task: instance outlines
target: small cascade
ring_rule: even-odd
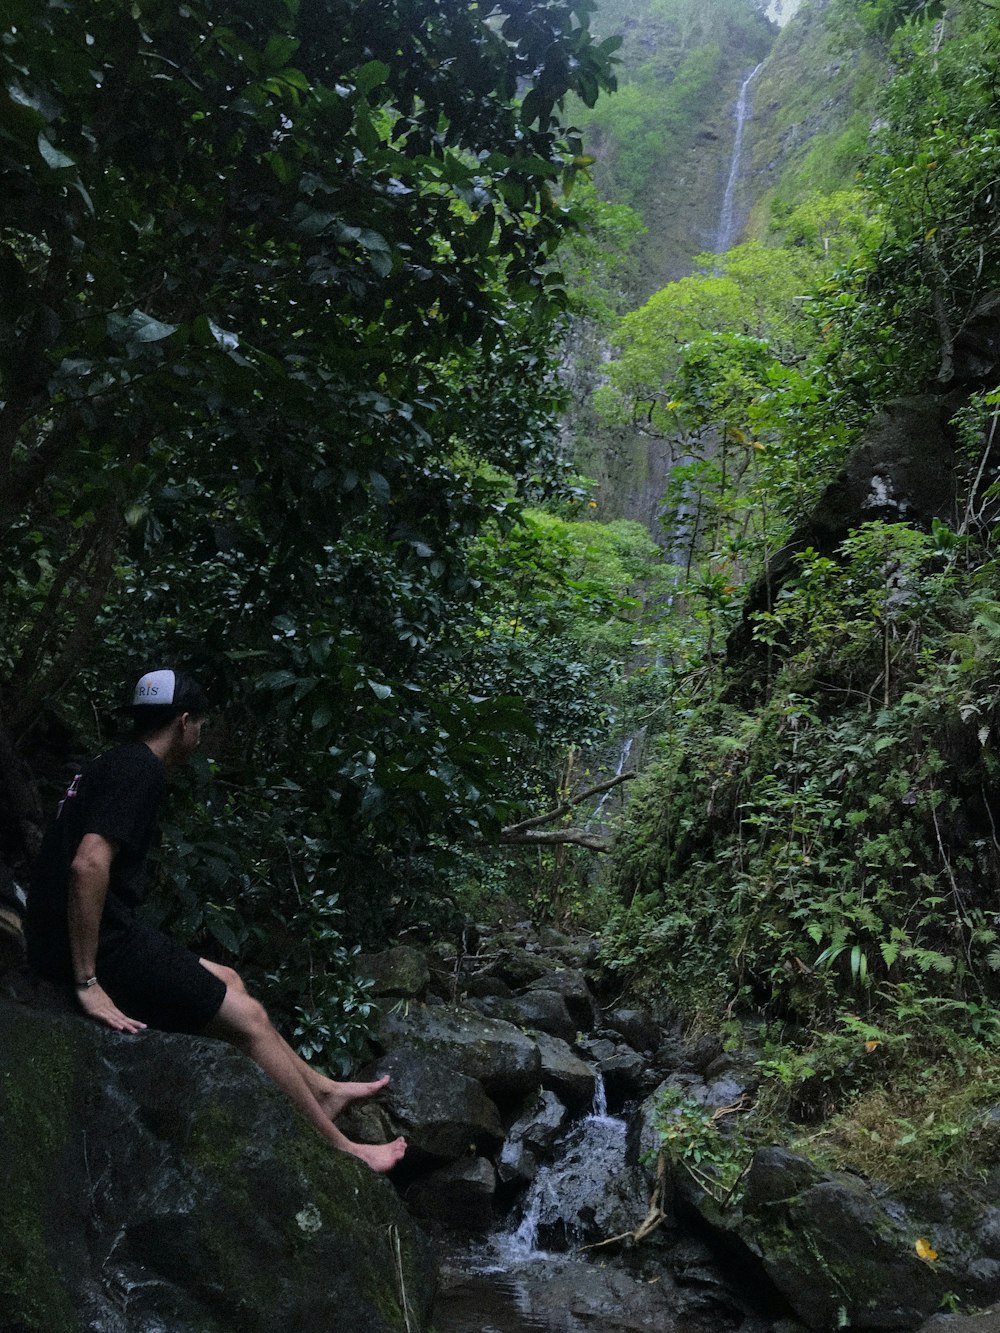
[[[762,63],[756,66],[742,82],[735,109],[736,129],[730,168],[722,205],[714,253],[722,254],[734,244],[737,232],[735,203],[736,191],[742,163],[744,128],[749,117],[749,94],[750,86],[762,67]]]
[[[589,1118],[601,1120],[607,1118],[607,1097],[605,1081],[602,1073],[598,1068],[595,1072],[595,1090],[591,1114]]]
[[[636,738],[630,735],[624,741],[615,772],[614,776],[619,777],[623,773],[631,755]],[[602,793],[592,814],[587,821],[587,827],[600,822],[602,812],[611,795],[613,788]]]
[[[598,1071],[591,1112],[575,1124],[566,1137],[555,1160],[540,1169],[525,1197],[520,1220],[513,1228],[492,1238],[496,1257],[507,1267],[554,1257],[539,1247],[540,1230],[558,1238],[561,1249],[578,1243],[583,1229],[578,1217],[585,1212],[591,1213],[606,1190],[606,1183],[621,1171],[624,1160],[626,1121],[608,1114],[605,1082]]]

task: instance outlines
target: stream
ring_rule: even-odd
[[[679,1309],[686,1303],[666,1272],[645,1281],[616,1264],[613,1250],[585,1258],[578,1253],[583,1239],[578,1220],[593,1215],[596,1200],[625,1169],[626,1120],[607,1114],[603,1086],[599,1081],[593,1111],[569,1130],[553,1162],[541,1169],[505,1229],[478,1241],[448,1250],[441,1256],[441,1283],[434,1321],[435,1333],[690,1333],[732,1329],[733,1322],[724,1318],[715,1326],[701,1317],[684,1318]],[[558,1250],[540,1244],[540,1235]]]
[[[608,1181],[624,1166],[626,1122],[607,1113],[600,1082],[593,1111],[568,1132],[555,1161],[540,1170],[506,1230],[442,1256],[442,1287],[435,1313],[436,1333],[602,1333],[631,1333],[635,1330],[669,1327],[661,1321],[650,1322],[650,1311],[638,1311],[628,1291],[635,1279],[580,1258],[571,1252],[581,1241],[572,1219],[577,1203],[596,1180]],[[568,1248],[570,1252],[552,1252],[538,1245],[541,1226]]]

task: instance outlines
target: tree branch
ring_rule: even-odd
[[[532,829],[562,817],[575,807],[594,796],[610,790],[621,783],[637,777],[636,771],[628,771],[594,785],[571,797],[566,798],[556,807],[544,813],[512,825],[506,826],[500,831],[502,835],[519,833],[525,830]]]
[[[599,852],[611,851],[611,840],[587,832],[581,829],[566,828],[561,830],[527,829],[519,831],[501,830],[500,837],[501,844],[546,845],[574,844]]]

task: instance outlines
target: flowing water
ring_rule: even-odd
[[[737,238],[736,192],[742,165],[744,129],[749,117],[749,96],[750,86],[762,67],[760,63],[743,79],[735,108],[736,128],[731,164],[721,209],[715,248],[716,254],[722,254],[732,246]]]
[[[442,1290],[435,1312],[435,1333],[635,1333],[647,1329],[670,1329],[660,1310],[654,1317],[632,1293],[633,1280],[621,1273],[607,1270],[570,1252],[556,1253],[539,1246],[539,1232],[560,1233],[560,1240],[572,1249],[582,1240],[574,1217],[581,1189],[612,1178],[624,1165],[626,1122],[608,1115],[603,1084],[599,1079],[592,1112],[569,1132],[555,1161],[540,1170],[509,1227],[478,1244],[443,1256]],[[578,1176],[583,1166],[586,1178],[582,1187]]]

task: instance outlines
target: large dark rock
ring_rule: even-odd
[[[660,1042],[661,1035],[659,1027],[647,1011],[628,1009],[615,1009],[603,1015],[603,1025],[613,1030],[634,1050],[650,1054],[656,1049]]]
[[[758,1151],[750,1168],[742,1206],[722,1212],[685,1177],[674,1176],[678,1196],[694,1207],[730,1253],[738,1251],[745,1265],[757,1259],[762,1285],[770,1285],[809,1329],[914,1329],[939,1306],[954,1277],[918,1256],[915,1243],[922,1236],[920,1227],[897,1202],[887,1207],[863,1180],[844,1173],[825,1173],[806,1159],[779,1147]]]
[[[517,1100],[539,1088],[541,1060],[536,1043],[510,1023],[486,1018],[470,1010],[457,1007],[441,1008],[410,1006],[407,1013],[390,1013],[383,1018],[378,1036],[387,1052],[408,1046],[420,1054],[432,1057],[438,1063],[439,1077],[447,1077],[447,1070],[454,1070],[480,1082],[491,1096],[506,1101]]]
[[[391,1117],[393,1132],[405,1134],[408,1142],[407,1166],[413,1166],[423,1157],[449,1162],[465,1156],[473,1150],[493,1154],[503,1141],[504,1133],[497,1108],[478,1081],[456,1071],[448,1071],[444,1077],[438,1060],[401,1046],[379,1060],[372,1071],[373,1078],[389,1073],[391,1081],[383,1096]]]
[[[587,980],[582,971],[570,968],[556,968],[530,983],[528,989],[535,991],[543,990],[560,994],[564,997],[569,1013],[579,1029],[588,1032],[594,1025],[596,1014],[596,1002]]]
[[[492,1163],[483,1157],[470,1157],[437,1170],[413,1184],[406,1192],[407,1203],[419,1217],[453,1230],[480,1232],[488,1230],[493,1220],[493,1199],[496,1187],[496,1175]]]
[[[73,1015],[34,1011],[3,998],[0,1009],[0,1326],[56,1333],[299,1333],[306,1329],[351,1333],[428,1327],[435,1272],[429,1248],[388,1183],[354,1158],[330,1149],[251,1062],[221,1042],[155,1033],[124,1037]]]
[[[579,1113],[590,1109],[594,1102],[596,1087],[596,1077],[594,1069],[577,1056],[566,1042],[545,1034],[537,1034],[536,1041],[541,1057],[541,1082],[543,1087],[552,1091],[572,1110]]]
[[[577,1026],[568,1011],[564,997],[558,993],[540,989],[515,997],[503,997],[496,995],[485,995],[468,1001],[466,1006],[487,1017],[500,1019],[532,1032],[543,1032],[567,1041],[573,1041],[577,1034]]]
[[[356,961],[358,975],[372,980],[372,995],[411,999],[419,999],[424,996],[430,983],[430,968],[425,954],[416,948],[400,945],[378,954],[360,955]]]
[[[526,1186],[536,1177],[541,1160],[550,1154],[569,1119],[569,1112],[552,1091],[545,1090],[540,1094],[511,1126],[497,1164],[498,1177],[505,1185]]]

